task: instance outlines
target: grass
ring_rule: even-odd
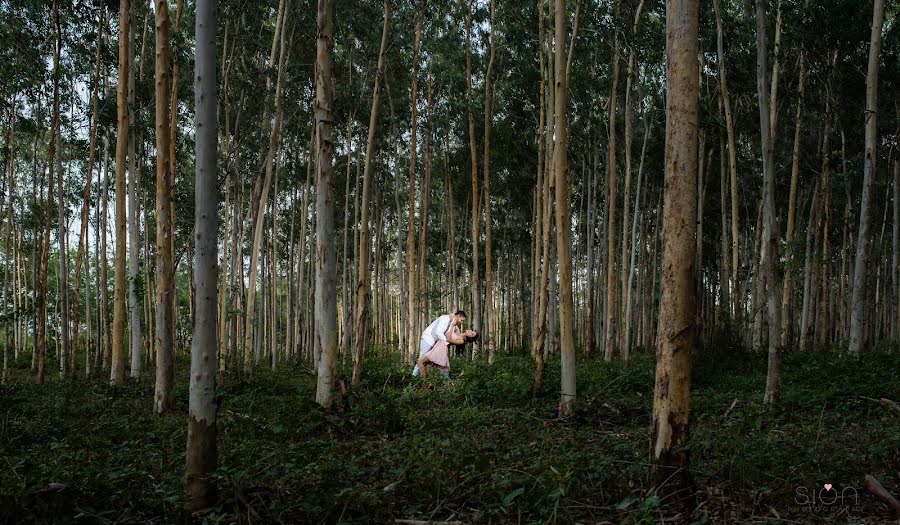
[[[261,368],[248,383],[231,374],[219,380],[219,506],[200,516],[186,513],[182,491],[187,409],[187,356],[179,356],[175,412],[161,417],[152,414],[152,373],[117,390],[101,380],[31,384],[25,360],[15,364],[10,384],[0,387],[0,522],[171,523],[201,521],[212,523],[385,523],[397,518],[492,523],[656,523],[672,509],[645,484],[655,361],[639,352],[628,365],[578,357],[578,406],[573,418],[556,418],[559,369],[555,359],[547,365],[545,389],[532,394],[532,363],[524,357],[500,358],[493,365],[456,359],[451,381],[433,375],[423,382],[410,380],[408,367],[382,357],[367,361],[364,386],[352,396],[350,411],[323,412],[314,402],[315,379],[307,365],[286,365],[275,372]],[[707,347],[696,357],[693,382],[691,452],[699,505],[685,523],[891,523],[886,507],[862,489],[862,476],[873,473],[894,495],[900,493],[900,418],[868,398],[900,399],[900,349],[881,345],[854,361],[835,349],[785,355],[783,396],[776,409],[768,412],[762,405],[766,357],[742,352],[723,343]],[[834,510],[800,499],[825,483],[856,488],[860,498]],[[49,483],[65,484],[63,490],[45,491]]]

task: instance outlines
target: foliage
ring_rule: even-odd
[[[450,381],[435,374],[423,381],[411,381],[408,368],[392,356],[371,358],[363,387],[350,398],[350,410],[330,415],[313,404],[314,376],[304,366],[284,366],[276,372],[261,370],[248,384],[227,373],[220,381],[220,468],[214,473],[220,489],[220,505],[201,516],[207,522],[386,522],[396,517],[484,523],[543,523],[594,522],[603,519],[628,523],[654,523],[668,504],[644,485],[653,378],[653,356],[639,353],[628,365],[580,359],[579,387],[583,400],[573,418],[556,418],[556,384],[532,394],[532,364],[525,358],[501,358],[493,365],[456,359]],[[879,502],[861,491],[862,475],[872,473],[888,487],[899,487],[900,419],[866,398],[900,397],[900,380],[888,371],[900,368],[897,348],[878,347],[857,361],[831,350],[786,355],[783,403],[773,412],[765,411],[760,394],[765,378],[765,358],[712,343],[697,358],[694,372],[692,457],[702,505],[693,517],[699,523],[748,522],[777,510],[782,517],[806,520],[811,516],[794,502],[796,488],[831,482],[860,490],[859,509],[848,515],[875,523],[887,515]],[[187,396],[186,359],[179,359],[175,413],[160,417],[151,414],[152,384],[148,376],[117,391],[101,380],[25,385],[26,361],[16,363],[13,385],[0,387],[0,454],[6,466],[0,470],[0,522],[68,521],[110,522],[184,522],[196,519],[184,511],[182,490]],[[546,377],[559,377],[558,362],[550,360]],[[51,482],[67,485],[61,491],[40,493]]]

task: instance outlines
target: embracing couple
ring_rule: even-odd
[[[445,377],[449,377],[449,350],[448,345],[463,345],[467,343],[477,341],[478,335],[474,330],[467,330],[461,333],[461,327],[466,319],[466,314],[462,309],[453,314],[442,315],[432,322],[423,332],[420,341],[420,352],[412,375],[426,377],[432,367],[437,368]]]

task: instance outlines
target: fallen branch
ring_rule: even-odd
[[[887,399],[888,398],[875,399],[863,396],[860,397],[880,404],[900,414],[900,404],[894,401]]]
[[[878,480],[871,475],[865,475],[865,488],[884,502],[897,513],[900,514],[900,502],[880,484]]]

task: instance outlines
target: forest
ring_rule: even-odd
[[[487,523],[884,524],[900,522],[900,15],[896,0],[0,0],[0,523],[395,523],[411,525]]]

